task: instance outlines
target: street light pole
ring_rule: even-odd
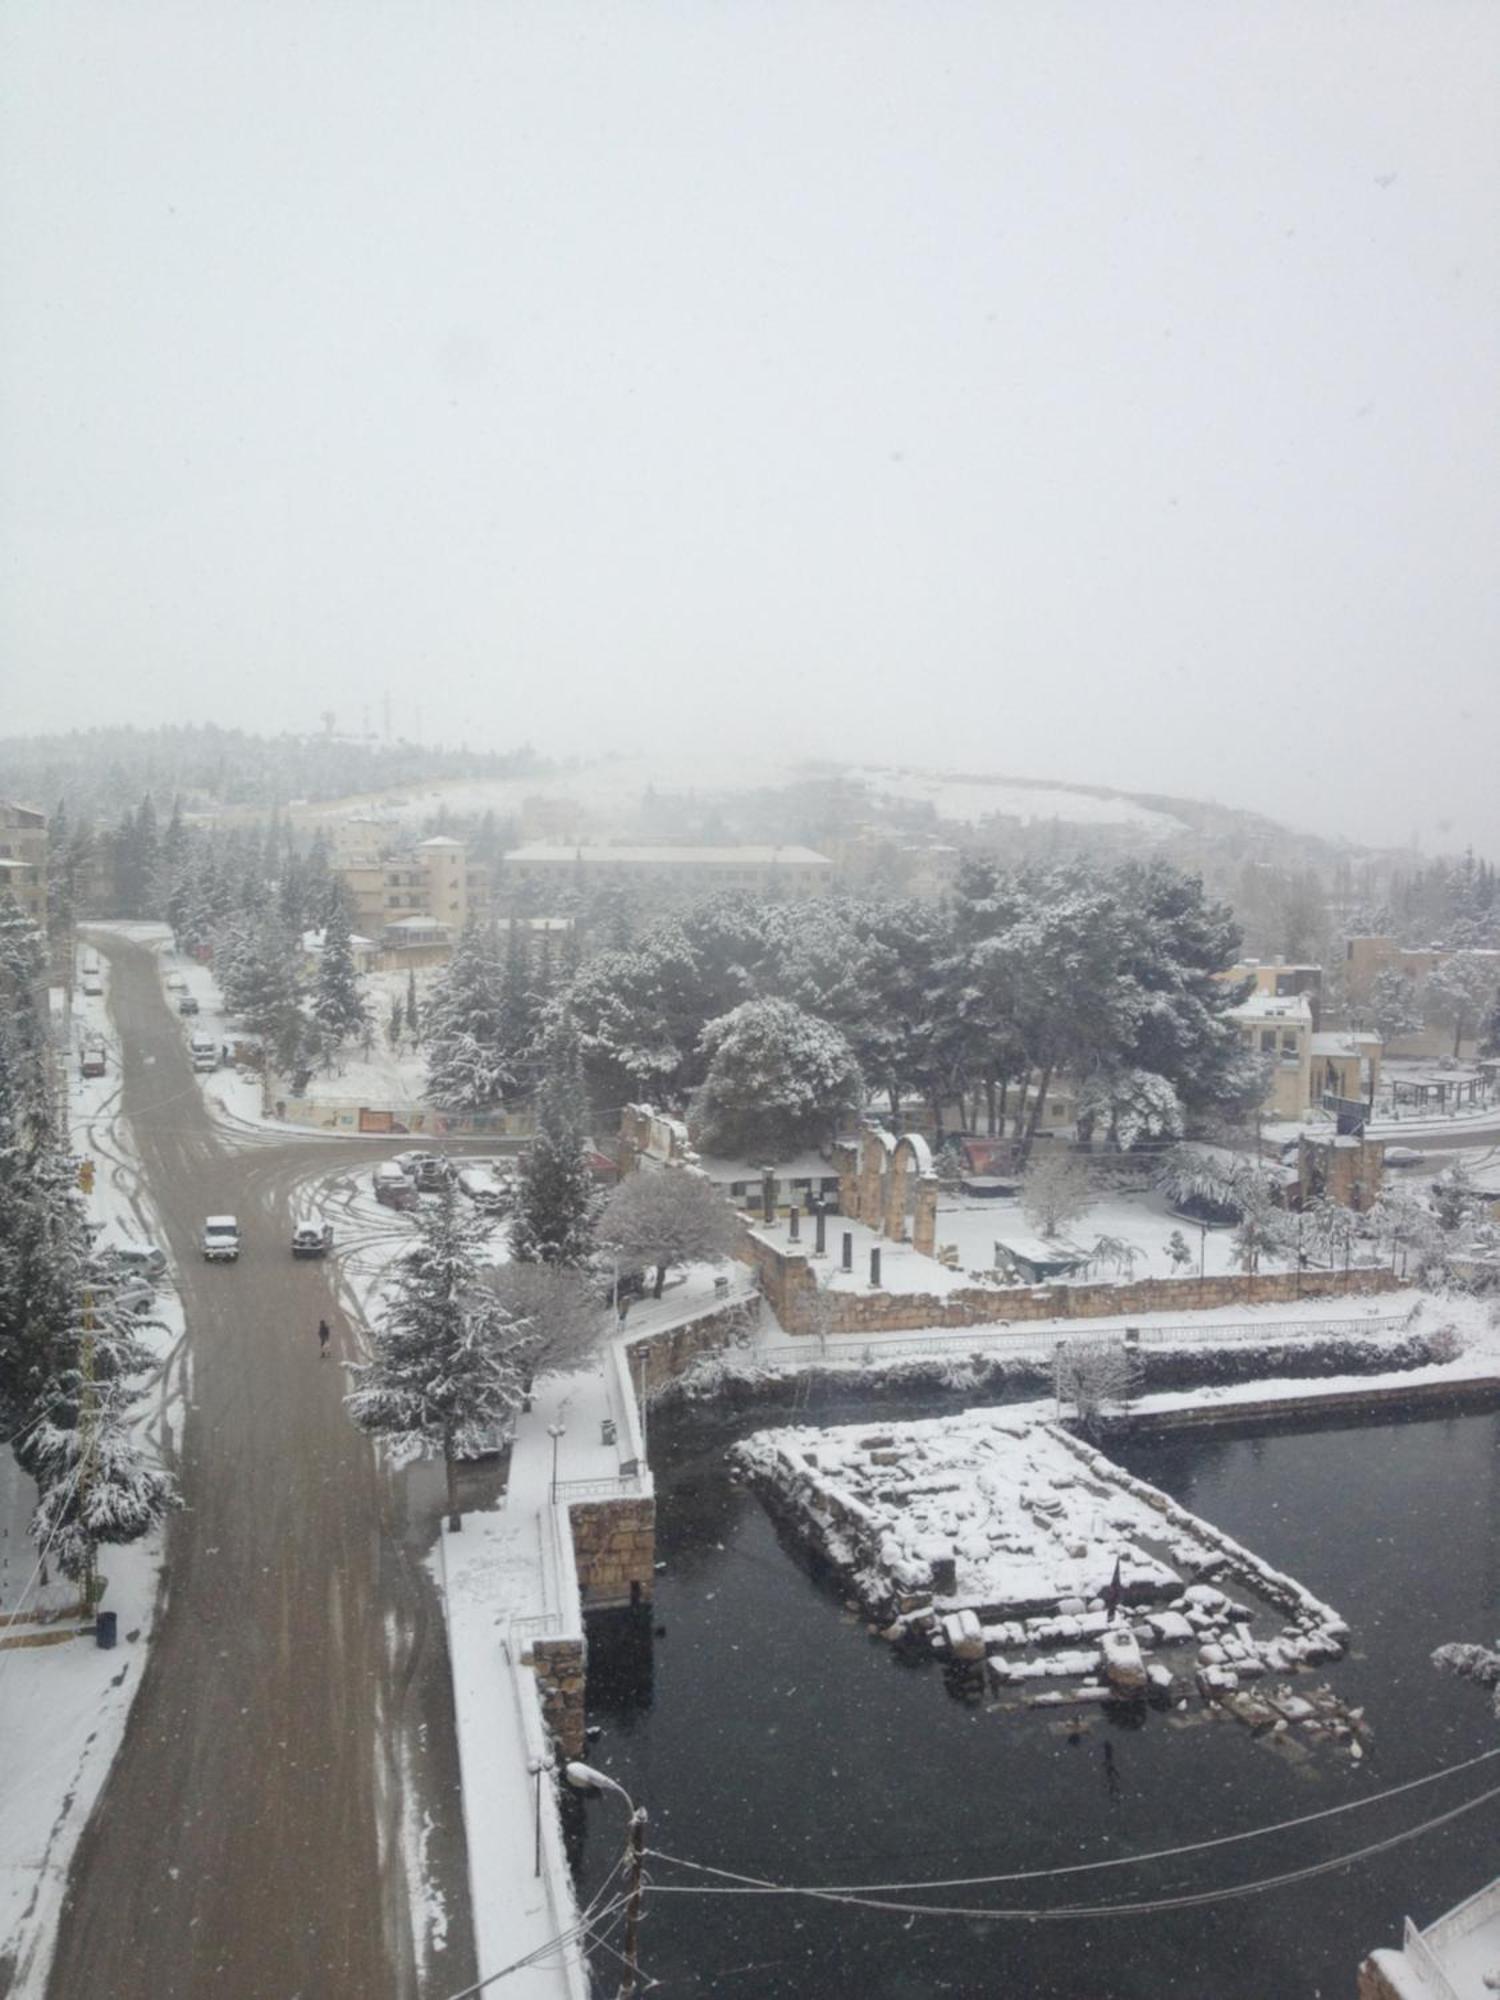
[[[624,1787],[607,1775],[584,1763],[570,1760],[564,1768],[568,1783],[580,1789],[600,1789],[616,1794],[624,1801],[630,1813],[628,1855],[628,1896],[623,1946],[625,1974],[619,1989],[618,2000],[635,2000],[640,1991],[640,1980],[638,1951],[641,1904],[643,1898],[645,1845],[648,1816],[644,1808],[637,1807]]]
[[[566,1433],[565,1426],[558,1424],[548,1426],[547,1433],[552,1441],[552,1462],[550,1496],[551,1504],[556,1505],[557,1483],[558,1447],[561,1439]]]

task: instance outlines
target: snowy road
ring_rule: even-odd
[[[446,1994],[473,1978],[465,1856],[443,1620],[420,1559],[432,1542],[437,1494],[417,1480],[390,1478],[342,1411],[343,1370],[335,1362],[353,1348],[329,1267],[292,1261],[287,1249],[295,1191],[318,1163],[348,1173],[364,1149],[315,1140],[227,1146],[207,1115],[149,953],[120,942],[109,945],[115,1018],[123,1048],[124,1108],[179,1266],[194,1368],[181,1465],[186,1508],[170,1526],[165,1607],[120,1754],[77,1851],[48,1992],[58,2000],[92,1992],[116,2000],[346,1996]],[[246,1248],[238,1265],[204,1265],[196,1239],[205,1212],[238,1213]],[[314,1331],[321,1314],[335,1326],[334,1361],[320,1363]]]

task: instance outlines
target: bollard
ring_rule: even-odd
[[[796,1206],[792,1206],[789,1210],[788,1220],[789,1224],[789,1239],[793,1242],[800,1242],[800,1211]]]
[[[822,1256],[826,1251],[826,1212],[820,1201],[815,1208],[815,1250],[817,1255]]]
[[[774,1224],[776,1217],[775,1182],[772,1170],[768,1167],[762,1170],[762,1216],[764,1224],[768,1226]]]
[[[842,1239],[842,1269],[846,1272],[852,1272],[853,1252],[853,1240],[851,1232],[844,1232]]]
[[[881,1283],[881,1250],[877,1247],[870,1250],[870,1284],[872,1288],[879,1288]]]

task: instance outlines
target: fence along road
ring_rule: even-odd
[[[169,2000],[416,1996],[420,1986],[401,1857],[402,1767],[421,1788],[414,1817],[432,1816],[427,1852],[447,1912],[449,1943],[433,1970],[430,1991],[450,1992],[475,1978],[447,1662],[440,1613],[419,1561],[428,1523],[407,1521],[404,1485],[388,1478],[341,1406],[350,1336],[323,1264],[291,1260],[289,1192],[308,1167],[303,1149],[227,1151],[206,1114],[149,954],[120,942],[106,945],[123,1051],[124,1109],[178,1264],[194,1368],[180,1474],[186,1506],[169,1524],[166,1601],[120,1753],[76,1854],[48,1990],[49,1999]],[[197,1236],[206,1212],[237,1213],[246,1247],[237,1266],[204,1265]],[[321,1364],[314,1330],[321,1315],[335,1327],[334,1358]]]

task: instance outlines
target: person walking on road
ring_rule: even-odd
[[[318,1326],[318,1336],[320,1352],[320,1358],[326,1359],[331,1334],[327,1321],[320,1318]]]

